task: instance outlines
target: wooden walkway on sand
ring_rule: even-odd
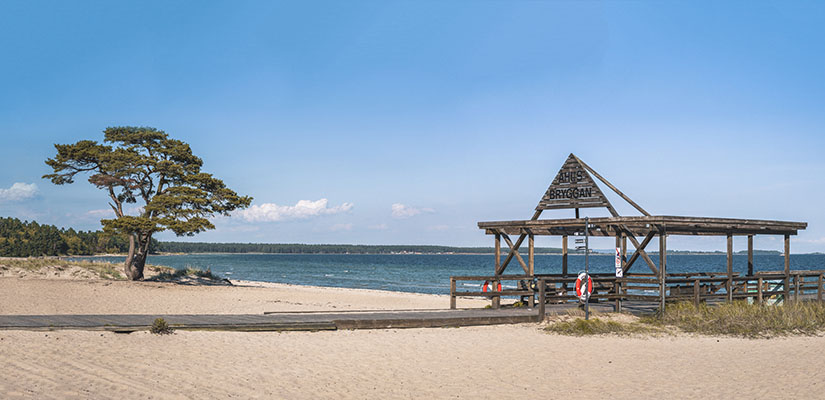
[[[346,329],[377,329],[468,326],[525,323],[538,321],[538,310],[529,308],[504,308],[496,309],[421,310],[385,311],[319,312],[283,312],[260,314],[207,314],[151,315],[124,314],[114,315],[0,315],[0,329],[45,330],[75,329],[84,330],[101,330],[119,332],[130,332],[149,329],[155,319],[161,317],[174,329],[189,330],[259,331],[312,331]],[[575,308],[575,304],[548,305],[546,314],[566,313],[568,309]],[[605,312],[612,311],[612,307],[605,304],[594,305],[590,309]]]

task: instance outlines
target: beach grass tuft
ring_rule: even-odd
[[[18,269],[33,272],[40,271],[44,269],[51,268],[55,270],[62,271],[75,267],[93,272],[103,279],[121,280],[126,279],[120,270],[121,265],[105,262],[79,261],[71,261],[54,258],[1,258],[0,265],[10,269]]]
[[[552,322],[545,328],[548,332],[576,336],[612,334],[618,335],[653,334],[682,332],[716,336],[731,336],[749,338],[766,338],[793,335],[818,335],[825,331],[825,303],[809,301],[803,302],[792,302],[781,305],[767,305],[749,304],[743,300],[734,302],[711,305],[703,304],[696,306],[692,303],[676,303],[667,305],[665,314],[638,318],[626,315],[623,320],[606,320],[608,314],[593,317],[589,320],[585,320],[580,310],[572,310],[567,318]]]
[[[174,333],[174,329],[170,327],[166,321],[162,318],[156,318],[153,323],[150,329],[150,333],[161,335]]]
[[[223,280],[224,279],[215,274],[209,269],[204,270],[188,266],[183,269],[175,269],[169,268],[161,271],[150,280],[173,280],[185,277],[194,277],[217,281]]]
[[[672,326],[682,331],[710,335],[722,335],[754,338],[791,335],[815,335],[825,331],[825,303],[812,301],[798,302],[790,302],[780,305],[767,305],[749,304],[743,300],[715,305],[700,304],[698,307],[691,303],[678,303],[667,306],[661,318],[648,317],[643,319],[644,323]]]
[[[588,320],[581,318],[559,321],[548,325],[545,329],[549,332],[566,335],[575,336],[604,335],[608,334],[619,335],[654,335],[664,333],[665,329],[663,327],[647,324],[640,322],[623,322],[612,320],[604,320],[598,317],[594,317]]]

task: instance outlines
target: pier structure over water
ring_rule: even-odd
[[[461,296],[478,296],[490,298],[494,309],[499,307],[501,297],[519,297],[533,306],[538,298],[540,311],[546,303],[555,304],[579,300],[574,288],[577,276],[568,271],[568,237],[584,236],[586,228],[591,236],[614,237],[617,251],[616,273],[591,274],[594,290],[589,302],[613,302],[616,311],[622,311],[622,301],[656,302],[661,310],[668,301],[731,301],[735,299],[746,299],[760,303],[768,303],[805,298],[823,299],[825,270],[790,270],[790,238],[808,226],[806,222],[652,215],[576,156],[571,153],[537,205],[530,220],[479,222],[478,227],[495,238],[495,261],[492,276],[451,276],[451,307],[455,308],[455,298]],[[707,271],[688,273],[668,273],[667,268],[667,238],[674,235],[723,236],[727,237],[727,259],[725,271]],[[754,271],[753,242],[754,235],[778,235],[784,237],[784,271]],[[562,237],[562,270],[553,274],[535,274],[534,239],[537,235]],[[733,236],[747,236],[748,258],[747,273],[733,273]],[[594,176],[642,215],[636,216],[620,216],[595,181]],[[581,208],[606,208],[611,216],[590,218],[588,227],[578,213]],[[544,210],[573,209],[576,217],[564,219],[539,219]],[[456,283],[461,281],[485,281],[485,291],[458,291]],[[658,263],[645,251],[654,239],[658,239]],[[518,274],[506,275],[504,271],[515,262],[522,268]],[[516,281],[516,289],[501,290],[501,281]],[[501,261],[502,239],[507,247],[507,256]],[[649,269],[637,272],[631,268],[642,263]],[[528,243],[526,255],[520,249],[526,239]],[[632,254],[628,258],[628,241],[632,247]]]

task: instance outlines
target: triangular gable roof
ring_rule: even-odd
[[[591,176],[575,155],[571,153],[535,209],[538,211],[552,209],[589,208],[600,207],[613,208]]]

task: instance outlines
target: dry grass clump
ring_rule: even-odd
[[[217,281],[221,281],[224,279],[210,271],[212,269],[203,270],[189,266],[184,269],[178,269],[168,268],[161,271],[158,274],[151,278],[151,280],[157,280],[161,281],[166,280],[173,280],[188,277],[204,278],[205,279]]]
[[[602,335],[606,334],[623,335],[639,335],[660,334],[666,332],[662,327],[646,324],[639,322],[622,322],[611,320],[603,320],[597,317],[594,317],[588,320],[582,318],[578,318],[568,321],[559,321],[547,326],[545,329],[550,332],[566,335],[575,336]]]
[[[161,335],[174,333],[174,329],[168,325],[168,323],[162,318],[156,318],[153,322],[152,326],[150,328],[150,333]]]
[[[645,322],[653,324],[657,323],[675,327],[685,332],[713,335],[725,335],[755,338],[796,334],[807,335],[815,335],[825,330],[825,302],[790,302],[780,305],[767,305],[749,304],[743,300],[734,302],[715,305],[700,304],[698,307],[691,303],[679,303],[667,306],[664,314],[661,319],[645,318]]]
[[[825,331],[825,302],[792,302],[781,305],[767,305],[749,304],[743,300],[735,302],[712,305],[702,304],[697,307],[692,303],[677,303],[668,305],[663,315],[638,318],[632,317],[606,319],[607,314],[592,317],[589,321],[584,319],[581,310],[571,311],[568,317],[550,323],[545,329],[550,332],[576,336],[611,334],[618,335],[643,335],[676,332],[695,333],[716,336],[733,336],[749,338],[765,338],[790,335],[817,335]]]
[[[51,270],[57,273],[75,270],[72,274],[77,275],[82,271],[88,271],[102,279],[122,280],[125,279],[120,270],[121,265],[104,262],[74,261],[70,261],[53,258],[0,258],[0,268],[11,270],[20,270],[35,273]]]

